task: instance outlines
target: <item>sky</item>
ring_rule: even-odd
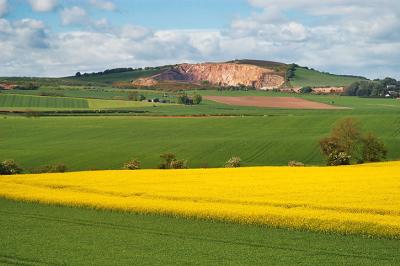
[[[400,0],[394,0],[230,0],[0,0],[0,76],[44,76],[55,77],[72,75],[79,71],[84,72],[102,71],[110,68],[156,66],[168,64],[225,61],[236,59],[255,59],[294,63],[334,73],[361,75],[370,78],[382,78],[388,76],[400,79]]]

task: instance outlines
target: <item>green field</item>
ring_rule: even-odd
[[[8,116],[0,120],[0,160],[11,158],[16,160],[27,168],[36,167],[52,163],[65,163],[70,170],[99,169],[120,169],[124,162],[132,158],[139,158],[144,168],[156,168],[160,161],[159,155],[166,152],[174,152],[181,158],[189,160],[189,167],[221,167],[232,156],[241,156],[245,165],[285,165],[291,160],[301,161],[309,165],[319,165],[325,163],[318,149],[318,140],[328,134],[333,124],[343,116],[343,112],[315,112],[306,114],[294,112],[290,115],[274,115],[259,117],[181,118],[119,117],[51,117],[29,118]],[[371,131],[383,139],[389,150],[388,159],[400,159],[400,116],[395,113],[380,114],[372,112],[354,116],[362,123],[365,131]]]
[[[146,77],[152,76],[160,73],[166,69],[153,69],[149,70],[142,70],[130,71],[118,73],[114,73],[98,75],[92,75],[76,77],[70,77],[66,79],[75,80],[88,82],[101,83],[106,83],[110,84],[114,82],[129,82],[136,79]]]
[[[0,108],[5,109],[8,107],[16,108],[14,107],[35,108],[45,108],[45,109],[49,108],[68,109],[84,109],[89,108],[88,101],[84,99],[78,99],[59,97],[46,97],[40,96],[20,95],[4,94],[0,94]]]
[[[293,87],[303,87],[308,86],[313,87],[336,86],[345,86],[349,85],[354,82],[362,80],[361,78],[343,76],[325,73],[309,69],[298,67],[295,72],[295,77],[289,81]]]
[[[344,236],[333,234],[323,234],[226,223],[222,222],[198,220],[152,215],[146,215],[54,206],[17,202],[0,199],[0,263],[8,265],[168,265],[266,265],[350,265],[400,265],[400,241],[387,239],[370,239],[357,236]]]

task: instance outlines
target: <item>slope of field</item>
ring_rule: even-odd
[[[116,82],[127,82],[140,78],[149,77],[160,73],[166,70],[164,69],[152,69],[150,70],[140,70],[123,72],[119,73],[115,73],[96,75],[92,75],[76,77],[70,77],[66,79],[68,79],[82,81],[100,83],[105,83],[110,84]]]
[[[7,109],[4,107],[12,107],[12,108],[16,107],[37,108],[48,108],[71,109],[85,109],[89,107],[87,100],[83,99],[79,99],[59,97],[52,97],[36,96],[22,95],[0,94],[0,109]]]
[[[0,198],[0,263],[19,265],[182,265],[265,265],[265,261],[270,265],[396,265],[400,263],[399,240],[369,238],[284,230],[256,226],[235,224],[210,221],[174,218],[165,216],[103,211],[80,208],[74,208],[8,201]]]
[[[189,167],[221,167],[232,156],[241,156],[244,165],[286,165],[291,160],[298,160],[310,165],[325,164],[318,147],[318,141],[328,134],[333,124],[343,117],[342,110],[326,113],[323,110],[311,113],[287,114],[274,113],[269,116],[261,117],[208,117],[195,119],[143,117],[42,117],[35,119],[28,119],[24,117],[1,117],[0,122],[0,160],[14,159],[27,169],[54,163],[65,163],[69,170],[120,169],[124,162],[132,158],[139,158],[144,168],[155,168],[160,162],[160,153],[173,152],[180,158],[189,160]],[[381,114],[374,109],[371,113],[354,116],[362,122],[364,131],[374,133],[384,141],[389,150],[388,159],[400,159],[400,119],[397,113]],[[157,110],[163,107],[149,107]]]
[[[163,170],[79,172],[64,174],[50,174],[2,176],[0,180],[0,195],[12,199],[79,206],[87,206],[103,209],[113,209],[146,213],[176,214],[182,216],[234,221],[239,223],[264,224],[271,226],[316,231],[400,238],[400,162],[356,166],[296,168],[288,167],[268,167],[233,169]]]
[[[296,68],[295,77],[289,81],[293,87],[301,87],[308,86],[312,87],[335,86],[345,86],[349,85],[354,82],[362,80],[361,78],[353,77],[349,77],[331,74],[324,73],[317,71],[299,67]]]

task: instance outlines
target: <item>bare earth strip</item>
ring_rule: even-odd
[[[344,107],[339,107],[327,104],[316,102],[311,101],[299,98],[289,97],[275,97],[253,96],[243,96],[239,97],[223,96],[205,96],[204,99],[230,105],[245,106],[276,108],[301,109],[348,109]]]

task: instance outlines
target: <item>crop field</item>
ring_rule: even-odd
[[[83,99],[76,99],[60,97],[44,97],[34,96],[18,95],[4,94],[0,94],[0,108],[12,107],[12,108],[16,107],[37,108],[48,108],[71,109],[85,109],[89,107],[87,100]]]
[[[332,125],[344,115],[340,112],[326,114],[312,113],[293,115],[274,115],[263,117],[220,117],[186,118],[134,117],[47,117],[31,118],[6,116],[0,119],[0,160],[12,158],[28,169],[53,163],[65,163],[69,170],[121,169],[123,163],[132,158],[138,158],[144,168],[155,168],[160,162],[159,155],[166,152],[174,152],[179,158],[187,159],[190,167],[221,167],[232,156],[240,156],[245,166],[278,165],[286,165],[291,160],[298,160],[310,165],[320,165],[325,163],[319,150],[318,141],[329,133]],[[397,114],[368,114],[355,116],[363,125],[365,131],[374,133],[384,140],[389,150],[388,159],[400,159],[400,120]]]
[[[298,67],[300,68],[296,68],[296,72],[294,78],[290,80],[291,85],[295,87],[300,87],[309,86],[313,87],[326,86],[345,86],[349,85],[354,82],[362,80],[360,78],[354,77],[349,77],[343,76],[324,73],[318,71],[302,68]]]
[[[187,217],[195,217],[253,224],[263,224],[275,227],[348,234],[357,234],[395,238],[400,238],[400,162],[388,162],[361,166],[296,168],[290,167],[268,167],[233,169],[163,170],[80,172],[61,174],[41,174],[35,175],[3,176],[0,180],[0,196],[12,199],[77,206],[86,206],[101,209],[111,209],[144,213],[169,214]]]
[[[157,215],[146,215],[128,212],[104,211],[82,208],[76,208],[10,201],[0,198],[0,264],[29,265],[45,265],[49,264],[64,265],[167,265],[187,264],[214,265],[263,265],[267,262],[273,265],[291,265],[295,264],[314,265],[398,265],[400,261],[400,244],[398,240],[378,238],[367,238],[355,235],[347,236],[280,229],[262,226],[244,225],[214,221],[187,219]]]

